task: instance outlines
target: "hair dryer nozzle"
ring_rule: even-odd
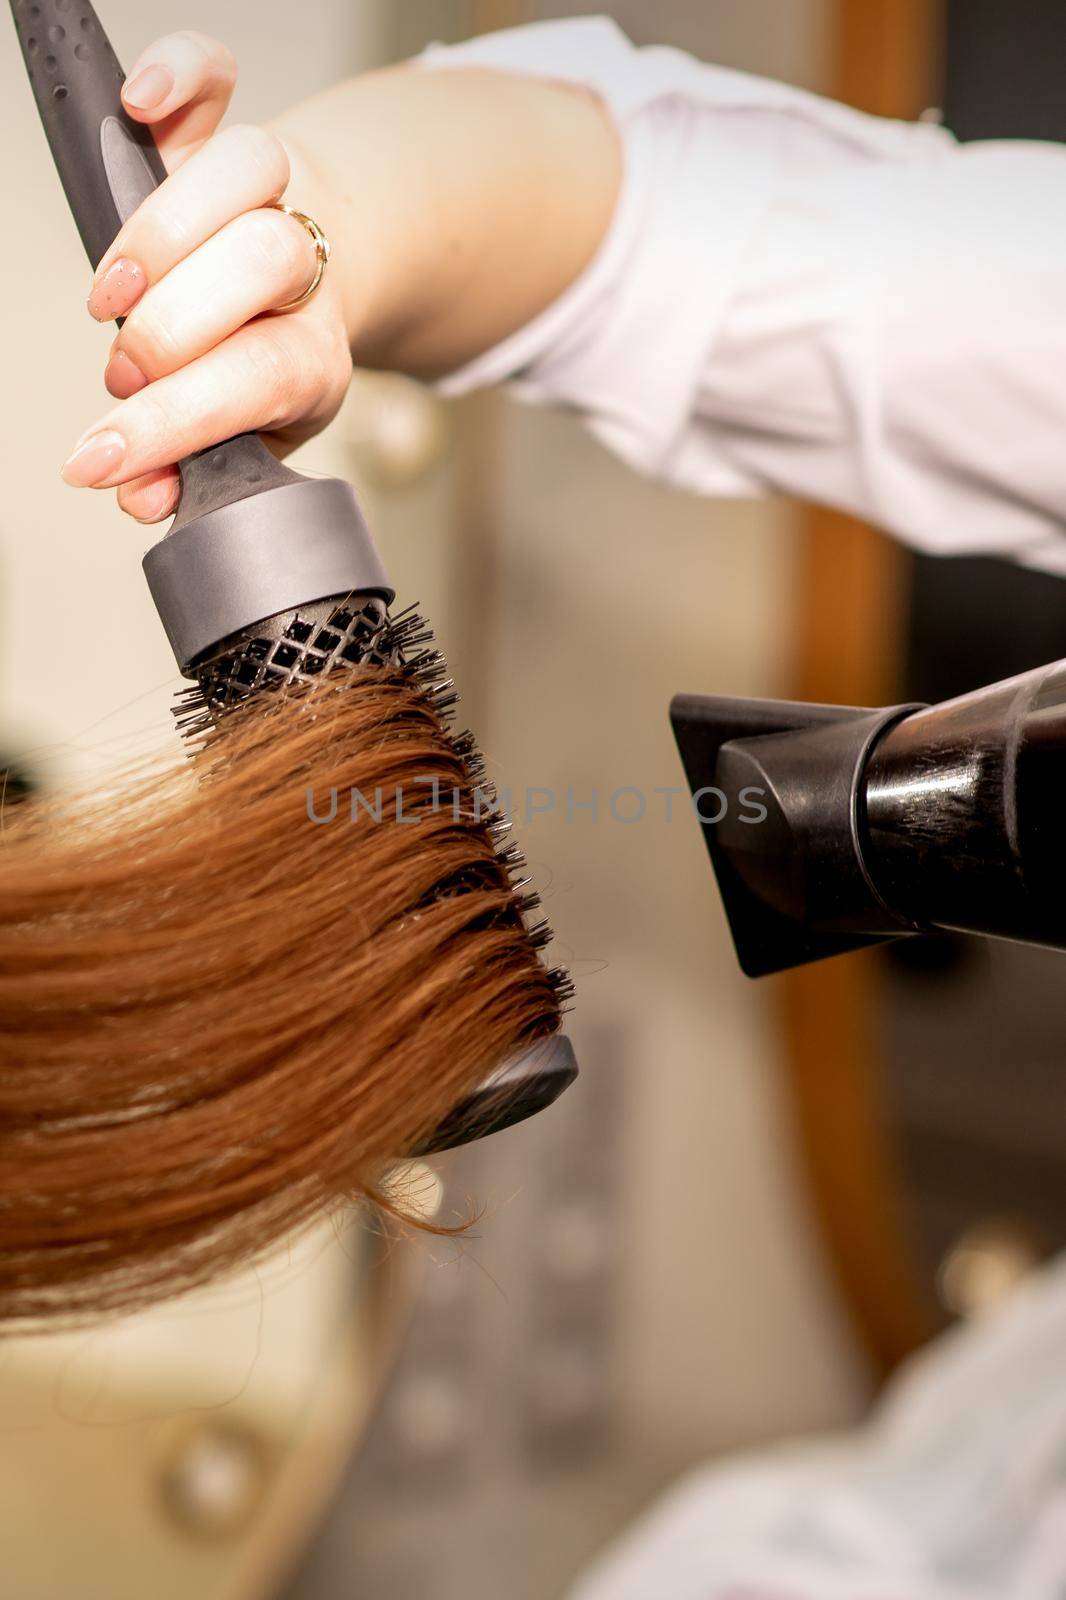
[[[901,706],[880,710],[678,695],[670,708],[673,726],[742,967],[749,976],[758,976],[897,937],[946,928],[1066,949],[1066,835],[1061,824],[1062,779],[1066,778],[1066,661],[931,707]]]
[[[679,695],[671,703],[671,719],[693,801],[714,868],[742,971],[755,978],[913,932],[913,925],[892,915],[867,876],[860,843],[861,779],[867,754],[882,730],[907,714],[907,707],[877,711],[787,702]]]

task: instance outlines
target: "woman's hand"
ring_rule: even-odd
[[[141,54],[122,91],[130,116],[150,126],[170,175],[128,220],[97,269],[88,308],[100,321],[127,318],[113,343],[104,381],[118,403],[85,433],[61,470],[71,485],[118,488],[121,506],[144,523],[158,521],[175,510],[179,494],[176,461],[239,433],[258,429],[279,452],[318,431],[336,413],[351,377],[352,354],[363,364],[431,375],[458,367],[529,321],[564,290],[595,252],[612,214],[621,171],[618,138],[603,105],[584,91],[474,67],[434,71],[401,66],[343,81],[283,115],[278,135],[250,125],[217,130],[235,86],[236,66],[227,48],[204,35],[187,31],[165,37]],[[314,244],[301,223],[273,207],[290,182],[293,202],[322,226],[334,250],[314,295],[294,310],[270,314],[303,294],[318,267]]]
[[[320,429],[336,413],[351,378],[351,358],[338,295],[328,272],[311,298],[289,313],[267,314],[300,296],[313,280],[317,264],[314,242],[299,221],[272,207],[289,183],[289,157],[278,138],[263,128],[241,124],[216,133],[234,90],[237,66],[226,48],[207,36],[190,32],[166,36],[142,53],[122,90],[123,101],[132,118],[150,125],[170,176],[129,218],[96,271],[87,307],[99,321],[127,318],[112,345],[104,379],[108,390],[119,402],[84,434],[62,469],[66,481],[77,486],[117,487],[121,507],[146,523],[172,514],[180,497],[176,460],[246,430],[260,430],[281,451]]]

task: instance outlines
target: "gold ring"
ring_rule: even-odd
[[[304,227],[314,243],[316,255],[316,269],[311,282],[301,294],[286,304],[273,308],[275,314],[289,311],[301,305],[313,295],[321,281],[331,253],[330,242],[322,229],[311,217],[289,205],[279,201],[273,203],[272,207],[292,217]]]

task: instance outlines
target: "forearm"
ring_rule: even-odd
[[[278,133],[240,125],[216,133],[236,77],[233,57],[217,41],[182,32],[142,52],[131,89],[151,65],[163,70],[163,90],[130,112],[151,126],[172,176],[130,217],[98,269],[89,308],[102,320],[124,318],[105,375],[115,405],[81,439],[62,470],[71,484],[121,487],[124,505],[144,520],[161,520],[178,502],[177,460],[255,427],[283,450],[326,425],[344,400],[354,360],[445,378],[445,393],[513,379],[526,399],[575,412],[637,471],[704,492],[735,495],[770,488],[852,509],[927,548],[1013,550],[1024,560],[1065,570],[1061,457],[1063,358],[1058,345],[1066,235],[1047,226],[1047,198],[1064,176],[1060,145],[956,146],[945,130],[876,120],[789,87],[707,66],[675,50],[637,49],[605,19],[571,19],[479,38],[341,85],[279,119]],[[322,223],[335,246],[321,289],[303,301],[317,264],[306,231],[273,205],[282,192]]]
[[[334,244],[330,270],[340,291],[355,361],[430,376],[457,368],[523,325],[560,295],[590,261],[608,228],[622,176],[619,142],[609,114],[595,96],[573,88],[476,68],[436,72],[405,66],[350,79],[289,110],[273,125],[293,160],[289,195],[321,223]]]

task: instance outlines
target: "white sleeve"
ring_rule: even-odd
[[[506,380],[527,400],[574,409],[609,447],[643,473],[707,494],[787,493],[853,511],[927,551],[998,553],[1066,574],[1066,147],[1018,141],[959,145],[940,127],[874,118],[792,87],[707,65],[672,48],[635,48],[612,22],[594,18],[542,23],[428,51],[420,60],[430,69],[477,64],[579,84],[602,97],[623,137],[624,176],[614,218],[595,258],[572,286],[532,322],[440,384],[450,394]]]

